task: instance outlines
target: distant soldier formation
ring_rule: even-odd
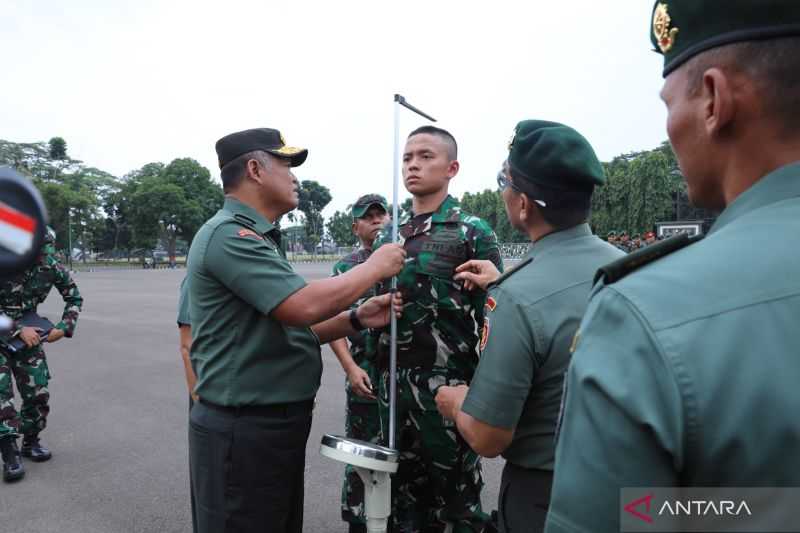
[[[606,238],[607,242],[626,253],[630,253],[642,249],[663,239],[657,236],[655,232],[649,231],[643,234],[635,233],[629,237],[628,231],[617,231],[613,230],[607,233]]]

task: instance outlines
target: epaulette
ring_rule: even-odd
[[[516,272],[520,270],[525,266],[533,261],[533,257],[528,257],[516,265],[511,268],[507,270],[499,277],[495,281],[491,283],[487,286],[487,290],[492,287],[496,286],[500,284],[507,279]]]
[[[233,218],[238,222],[245,226],[250,228],[254,228],[256,224],[255,220],[245,215],[241,214],[235,214]]]
[[[631,253],[611,263],[600,268],[594,276],[594,285],[602,278],[605,285],[612,284],[645,265],[653,262],[676,251],[701,240],[704,236],[700,235],[690,237],[687,233],[679,235],[651,245]]]

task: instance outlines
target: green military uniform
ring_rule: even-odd
[[[190,317],[188,292],[187,276],[182,280],[179,291],[179,296],[177,320],[177,326],[187,325],[191,326]]]
[[[322,367],[318,338],[309,327],[288,327],[270,316],[274,309],[307,283],[293,271],[282,250],[280,230],[253,208],[229,196],[222,207],[194,236],[188,258],[189,311],[192,329],[191,362],[198,376],[195,391],[201,399],[190,411],[189,438],[191,483],[196,505],[194,523],[200,533],[227,531],[302,531],[303,487],[306,443],[310,429],[313,400],[319,387]],[[264,129],[234,133],[219,140],[216,146],[221,168],[244,153],[262,149],[290,159],[292,166],[303,162],[306,153],[285,146],[278,130]]]
[[[592,294],[568,375],[563,416],[557,448],[552,504],[547,523],[547,532],[619,531],[622,508],[621,487],[800,487],[800,392],[800,328],[796,325],[800,310],[800,161],[768,173],[728,205],[703,240],[681,236],[654,244],[602,270]],[[665,76],[699,52],[718,45],[747,40],[800,34],[800,10],[792,0],[766,2],[685,0],[656,4],[654,15],[655,44],[666,55]],[[758,254],[749,252],[757,242]]]
[[[572,341],[586,307],[594,274],[599,267],[624,255],[619,249],[593,235],[587,223],[579,223],[557,229],[537,239],[524,260],[490,286],[486,305],[480,362],[461,409],[474,418],[493,427],[513,430],[513,439],[502,455],[506,460],[498,502],[499,523],[502,531],[542,531],[549,499],[555,449],[554,438],[560,405],[564,374],[570,361]],[[579,209],[588,216],[593,187],[605,181],[602,167],[589,143],[575,130],[558,123],[530,120],[517,124],[508,159],[513,186],[533,199],[547,199],[538,209],[545,215],[549,206],[559,203],[563,209]]]
[[[478,361],[478,326],[482,321],[485,292],[467,291],[453,279],[455,267],[471,259],[489,259],[501,270],[502,262],[494,233],[486,221],[462,212],[458,203],[452,196],[448,196],[434,213],[412,214],[400,224],[399,235],[407,253],[407,263],[396,279],[405,303],[402,317],[397,320],[397,446],[401,454],[399,470],[393,479],[393,523],[397,532],[444,531],[450,523],[455,531],[479,531],[487,517],[481,511],[480,494],[483,484],[479,457],[466,445],[453,424],[438,413],[434,398],[439,386],[470,383]],[[381,334],[379,363],[383,369],[380,382],[381,422],[384,435],[388,435],[388,374],[389,333]],[[375,246],[392,240],[387,228]]]
[[[24,348],[15,353],[0,348],[0,437],[21,434],[35,436],[45,428],[49,411],[49,396],[48,385],[50,374],[43,348],[41,344],[29,348]],[[45,301],[53,286],[57,288],[65,304],[61,319],[54,327],[63,331],[68,338],[73,336],[83,299],[70,273],[58,262],[52,242],[46,243],[41,254],[33,266],[12,280],[0,284],[0,311],[17,322],[25,312],[36,312],[39,304]],[[13,373],[22,401],[22,408],[18,414],[14,407],[11,377]],[[21,329],[21,324],[15,323],[11,336],[17,335]]]
[[[350,383],[346,380],[346,404],[345,429],[347,437],[380,444],[380,421],[377,400],[359,396],[352,391]],[[364,510],[364,489],[362,480],[351,466],[347,464],[342,491],[342,517],[346,522],[360,524],[365,523]],[[366,372],[372,383],[378,383],[378,377],[375,359],[377,341],[375,332],[369,330],[348,336],[350,351],[355,363]],[[333,268],[333,276],[340,275],[365,262],[371,254],[371,250],[361,248],[338,261]],[[374,289],[369,291],[353,304],[352,308],[356,308],[367,299],[375,294]]]
[[[462,408],[464,412],[491,426],[514,429],[514,439],[502,455],[507,461],[506,468],[552,472],[555,452],[554,435],[560,404],[564,374],[570,359],[570,345],[585,310],[593,276],[598,267],[623,255],[621,251],[594,236],[586,223],[575,227],[547,235],[535,243],[525,260],[490,289],[485,318],[484,334],[486,338],[479,365]],[[523,491],[509,483],[502,486],[498,511],[505,522],[506,506],[522,506],[530,512],[533,501],[538,495]]]
[[[179,291],[179,296],[177,320],[178,327],[187,326],[191,327],[189,308],[189,292],[187,280],[189,276],[185,276],[181,283]],[[190,491],[190,503],[192,515],[194,518],[196,511],[196,505],[193,491]],[[191,394],[189,395],[189,407],[190,413],[194,403]],[[193,520],[193,532],[197,533],[197,525]],[[192,484],[190,472],[190,486]]]

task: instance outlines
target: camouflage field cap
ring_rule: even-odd
[[[655,2],[650,23],[650,39],[656,51],[664,56],[664,77],[697,54],[713,48],[737,42],[768,39],[800,35],[800,2],[796,0],[666,0]]]
[[[352,207],[352,215],[354,219],[361,218],[366,214],[370,207],[374,205],[378,206],[384,210],[384,212],[388,212],[387,202],[383,196],[375,194],[369,194],[359,197]]]
[[[221,168],[238,157],[249,152],[259,150],[266,152],[283,159],[288,159],[292,168],[300,165],[307,159],[308,149],[302,148],[287,146],[282,135],[278,130],[269,128],[258,128],[232,133],[218,140],[215,146],[218,157],[219,167]]]

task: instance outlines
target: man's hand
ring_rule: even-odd
[[[367,373],[357,365],[353,364],[347,373],[347,378],[351,386],[352,391],[359,396],[371,399],[376,399],[373,390],[372,384]]]
[[[457,386],[441,386],[438,390],[435,399],[438,410],[443,417],[455,421],[457,415],[460,410],[469,388],[467,385],[459,385]]]
[[[54,328],[50,330],[47,338],[47,342],[51,343],[59,340],[65,336],[64,331],[58,328]]]
[[[458,281],[463,280],[465,289],[472,290],[477,287],[485,291],[487,286],[498,279],[501,275],[499,271],[491,261],[485,260],[470,260],[456,267],[456,274],[453,278]]]
[[[441,415],[449,420],[455,420],[467,395],[467,391],[469,391],[469,387],[465,385],[459,385],[452,387],[445,385],[436,392],[436,407]]]
[[[376,269],[379,273],[381,279],[391,278],[402,270],[405,261],[406,253],[401,244],[387,244],[382,246],[372,253],[368,259],[364,264]]]
[[[356,309],[356,314],[358,319],[366,328],[380,328],[386,326],[390,321],[390,302],[392,302],[392,293],[388,293],[380,296],[370,298]],[[395,314],[398,318],[402,315],[403,300],[400,291],[394,292],[393,305]]]
[[[36,346],[40,344],[40,332],[43,331],[39,328],[29,327],[23,327],[20,332],[19,336],[26,345],[26,347],[30,348]]]

